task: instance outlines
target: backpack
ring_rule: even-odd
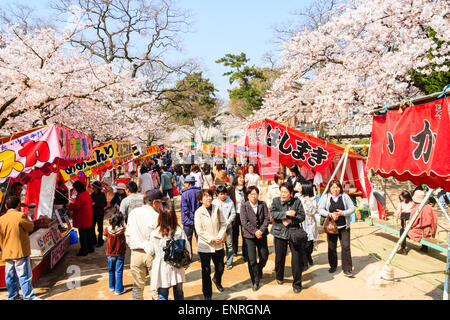
[[[164,253],[164,261],[170,265],[176,268],[181,268],[186,266],[190,264],[191,260],[189,251],[185,248],[185,239],[180,239],[174,240],[174,235],[175,231],[173,231],[170,238],[167,240],[166,245],[163,249]]]

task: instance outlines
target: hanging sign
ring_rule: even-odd
[[[113,165],[115,165],[118,157],[117,148],[117,143],[113,141],[101,145],[94,148],[94,155],[89,159],[76,164],[72,166],[68,167],[60,171],[64,179],[67,180],[74,177],[82,175],[88,176],[95,173],[100,173],[112,168]]]
[[[0,183],[4,182],[7,178],[16,178],[21,174],[29,174],[33,172],[33,176],[38,177],[53,172],[74,162],[90,158],[93,153],[91,140],[89,136],[67,128],[55,124],[40,128],[16,139],[6,142],[0,146]],[[57,165],[52,166],[55,162]]]
[[[446,97],[427,103],[409,107],[402,111],[395,110],[389,111],[384,115],[374,116],[371,143],[367,164],[367,170],[372,169],[384,177],[393,176],[401,181],[409,180],[418,185],[425,182],[430,188],[443,187],[446,191],[450,191],[450,140],[449,105],[450,97]]]
[[[325,174],[325,173],[335,154],[336,150],[327,146],[326,142],[270,120],[266,119],[265,120],[250,124],[247,130],[247,135],[246,140],[251,151],[260,153],[267,157],[272,156],[272,153],[279,157],[279,162],[284,165],[288,166],[294,163],[301,165],[306,165],[314,170]],[[250,156],[255,156],[251,152]]]

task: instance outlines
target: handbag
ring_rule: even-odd
[[[180,239],[174,240],[174,235],[175,231],[173,231],[170,238],[167,240],[166,245],[163,249],[164,253],[164,261],[170,265],[176,268],[181,268],[186,266],[191,263],[191,259],[189,251],[185,248],[185,239]]]
[[[329,234],[339,234],[336,222],[329,216],[326,217],[323,227],[325,232]]]
[[[306,242],[307,238],[307,234],[306,231],[304,231],[302,227],[298,228],[288,228],[288,231],[289,241],[291,241],[295,247],[298,247]]]

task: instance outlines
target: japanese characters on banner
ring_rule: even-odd
[[[247,144],[252,151],[256,151],[267,157],[273,157],[272,152],[278,155],[280,163],[288,166],[294,163],[301,165],[306,165],[314,170],[324,174],[334,157],[336,151],[332,148],[327,148],[325,142],[321,140],[290,128],[286,126],[267,119],[250,124],[247,130]]]
[[[48,166],[53,163],[58,159],[63,160],[58,162],[57,171],[59,166],[64,167],[70,163],[82,160],[91,157],[93,152],[91,140],[89,136],[67,128],[55,124],[40,128],[30,133],[5,143],[0,146],[0,183],[5,181],[8,178],[16,178],[22,173],[27,174],[46,165],[49,172]]]
[[[382,176],[393,176],[401,181],[410,180],[417,185],[425,182],[430,188],[443,187],[446,191],[450,191],[450,140],[449,105],[450,97],[446,97],[434,101],[406,108],[402,111],[395,110],[389,111],[383,116],[374,116],[373,120],[372,139],[367,164],[367,169],[373,169]]]
[[[70,240],[69,236],[66,236],[63,241],[62,241],[52,250],[51,255],[51,259],[50,268],[53,269],[57,262],[64,256],[68,249],[70,245]]]
[[[118,146],[116,142],[112,141],[101,145],[94,148],[93,157],[87,160],[77,163],[72,166],[68,167],[61,171],[62,176],[66,180],[78,176],[88,176],[92,174],[96,174],[111,169],[115,165],[118,158],[118,151],[117,153]]]
[[[130,141],[118,141],[117,144],[117,155],[119,162],[125,162],[131,160],[132,156],[132,147]]]

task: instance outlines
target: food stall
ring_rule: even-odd
[[[30,233],[31,261],[34,281],[45,271],[53,268],[69,249],[70,233],[72,226],[69,217],[60,216],[53,206],[56,182],[59,170],[63,169],[85,159],[92,157],[93,152],[91,139],[89,136],[57,124],[52,124],[16,134],[12,136],[2,138],[0,148],[0,184],[5,182],[9,185],[17,181],[26,184],[27,193],[24,204],[30,206],[23,211],[35,220],[34,231]],[[0,287],[5,287],[5,264],[0,255]],[[35,206],[30,205],[33,202]]]

